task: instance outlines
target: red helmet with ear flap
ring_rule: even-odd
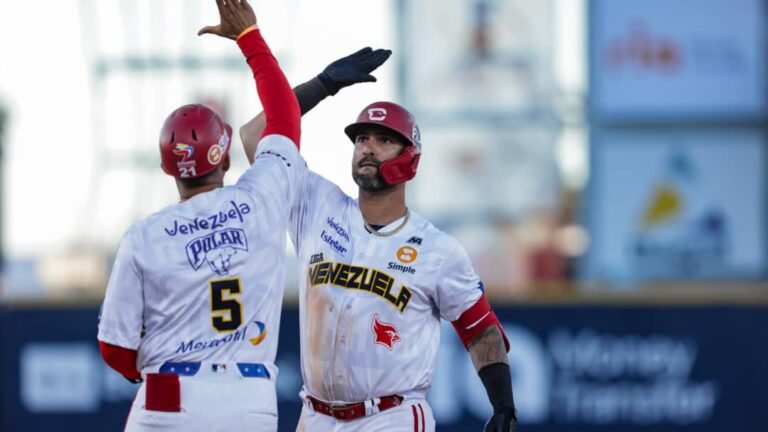
[[[354,143],[359,132],[369,126],[383,127],[393,132],[405,141],[406,147],[401,154],[382,163],[378,168],[386,184],[393,185],[410,180],[415,176],[421,153],[421,143],[420,133],[414,117],[410,112],[401,106],[391,102],[374,102],[363,109],[359,115],[356,122],[347,126],[344,131]]]
[[[192,178],[204,176],[212,171],[222,163],[229,151],[232,133],[232,128],[226,123],[212,110],[201,104],[183,105],[171,113],[166,119],[161,130],[159,142],[161,157],[161,165],[165,173],[177,178]]]

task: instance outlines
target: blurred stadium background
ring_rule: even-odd
[[[263,30],[292,84],[314,77],[328,62],[366,46],[393,48],[393,58],[376,73],[379,83],[346,89],[305,116],[303,153],[312,168],[356,195],[349,173],[351,148],[341,130],[371,100],[391,99],[411,107],[420,123],[425,149],[420,173],[408,188],[410,206],[459,239],[469,251],[512,341],[510,357],[522,431],[768,431],[768,337],[768,267],[766,122],[768,118],[766,0],[325,0],[253,0]],[[118,240],[131,223],[177,200],[174,183],[160,171],[156,137],[164,116],[179,104],[200,101],[218,109],[235,126],[243,123],[260,111],[251,77],[234,44],[215,38],[196,38],[197,28],[217,20],[212,0],[81,0],[18,2],[0,2],[0,154],[2,278],[0,282],[0,432],[120,430],[136,388],[102,365],[95,342],[97,313]],[[479,430],[490,409],[466,353],[446,326],[430,399],[441,431]],[[295,261],[289,261],[279,358],[280,430],[293,430],[299,408],[298,329]],[[246,159],[235,143],[230,183],[246,168]]]

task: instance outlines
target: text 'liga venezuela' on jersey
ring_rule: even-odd
[[[402,313],[409,303],[412,293],[408,287],[401,285],[399,293],[395,296],[392,291],[395,282],[395,278],[379,270],[342,263],[336,263],[329,261],[324,261],[309,267],[309,274],[310,286],[329,284],[349,289],[355,289],[372,293],[381,297]]]

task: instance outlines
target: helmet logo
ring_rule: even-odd
[[[218,145],[223,149],[221,150],[226,150],[229,140],[228,134],[225,131],[221,136],[219,140]]]
[[[421,142],[420,131],[417,125],[414,123],[413,129],[412,132],[412,140],[414,144],[414,145],[420,149],[421,147]]]
[[[386,119],[387,114],[387,110],[383,108],[372,108],[368,109],[368,115],[370,120],[373,121],[382,121]]]
[[[194,153],[194,148],[190,145],[182,143],[177,143],[173,151],[174,155],[182,156],[182,161],[186,161],[192,157]]]
[[[208,160],[212,165],[216,165],[220,162],[223,155],[223,152],[220,146],[216,145],[215,145],[211,147],[210,148],[208,152]]]
[[[208,153],[208,159],[209,163],[213,165],[217,165],[221,160],[223,156],[226,151],[228,143],[228,136],[226,132],[221,135],[218,144],[209,148]]]

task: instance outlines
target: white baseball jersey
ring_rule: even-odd
[[[215,189],[170,206],[133,225],[121,241],[104,299],[100,318],[98,339],[117,346],[138,350],[137,368],[153,372],[165,361],[226,361],[265,363],[273,376],[284,282],[285,236],[292,204],[307,172],[305,163],[293,142],[282,135],[270,135],[261,140],[252,166],[240,177],[235,185]]]
[[[406,225],[396,234],[388,237],[379,237],[366,230],[358,202],[345,194],[335,185],[311,171],[299,193],[299,202],[292,212],[290,232],[298,253],[299,268],[302,371],[306,392],[324,401],[355,402],[393,394],[423,396],[431,384],[440,336],[440,318],[453,321],[478,300],[482,293],[482,284],[463,248],[455,239],[439,230],[419,215],[411,213]],[[400,219],[383,228],[382,232],[392,231],[402,223]]]

